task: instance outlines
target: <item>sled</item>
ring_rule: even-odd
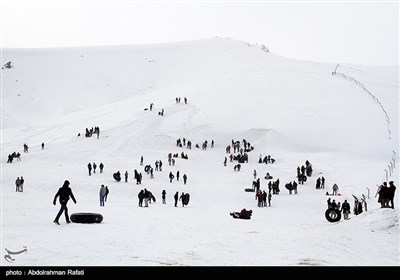
[[[255,189],[251,188],[245,188],[245,192],[255,192]]]
[[[103,219],[103,217],[101,214],[95,213],[73,213],[75,214],[71,214],[70,219],[72,222],[77,223],[101,223]]]
[[[286,184],[285,187],[287,189],[290,191],[294,190],[294,187],[292,185],[288,184]]]
[[[231,212],[230,214],[233,218],[238,219],[247,219],[247,220],[251,219],[252,211],[253,210],[247,210],[243,209],[242,211],[238,212]]]
[[[115,174],[114,172],[113,177],[117,182],[120,182],[121,181],[121,177],[116,173]]]

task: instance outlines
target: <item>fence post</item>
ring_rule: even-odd
[[[388,173],[386,169],[385,168],[386,178],[386,183],[388,180]]]
[[[339,66],[339,64],[337,64],[337,66],[335,68],[334,73],[336,73],[337,69]]]

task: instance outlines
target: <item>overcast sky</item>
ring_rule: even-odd
[[[1,0],[1,47],[55,47],[101,45],[158,43],[190,40],[214,37],[228,37],[253,43],[264,44],[274,53],[289,57],[316,61],[378,65],[399,64],[399,1],[374,2],[360,1],[356,2],[298,1],[200,1],[144,1],[54,0],[50,1],[36,0]]]

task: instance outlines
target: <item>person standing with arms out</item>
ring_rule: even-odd
[[[162,192],[162,203],[165,204],[166,204],[166,192],[164,189]]]
[[[99,192],[100,200],[100,206],[103,206],[104,207],[105,196],[106,196],[107,191],[104,185],[102,184]]]
[[[177,191],[174,196],[175,203],[175,207],[177,207],[177,206],[179,195],[178,191]]]
[[[63,212],[65,213],[66,222],[70,224],[70,220],[69,218],[67,204],[70,197],[74,201],[75,205],[77,203],[75,198],[70,187],[69,188],[70,182],[66,179],[63,185],[58,191],[55,196],[53,202],[54,205],[56,205],[56,201],[57,197],[59,197],[59,201],[61,205],[61,207],[54,221],[52,221],[56,224],[60,225],[59,220],[59,219]]]

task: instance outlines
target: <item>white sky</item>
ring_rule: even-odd
[[[265,45],[274,53],[290,57],[325,62],[342,62],[372,65],[399,64],[399,1],[373,2],[360,1],[356,2],[344,2],[258,1],[251,2],[245,1],[141,1],[55,0],[51,1],[33,0],[1,0],[1,47],[55,47],[101,45],[158,43],[199,39],[221,36]]]

